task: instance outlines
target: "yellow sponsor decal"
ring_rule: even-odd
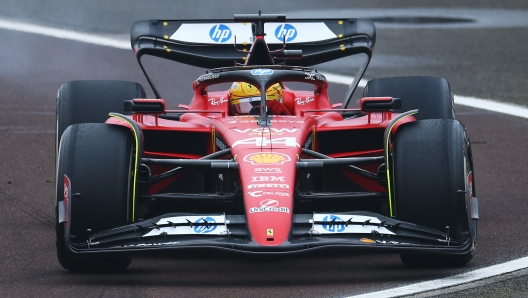
[[[250,154],[244,157],[244,161],[249,162],[254,165],[259,165],[264,164],[268,165],[277,164],[284,164],[284,162],[292,161],[291,160],[291,159],[288,155],[280,153],[262,152],[258,152],[260,153],[256,153]]]
[[[274,236],[274,230],[272,229],[267,229],[267,236]]]
[[[361,238],[360,241],[366,243],[375,243],[375,241],[371,239],[367,238]]]

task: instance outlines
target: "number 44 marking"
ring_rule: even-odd
[[[271,139],[271,140],[265,137],[253,137],[255,138],[251,138],[239,140],[235,142],[232,146],[233,148],[238,145],[253,145],[258,147],[262,146],[275,145],[282,145],[288,147],[296,147],[300,148],[300,145],[296,142],[296,138],[294,137],[287,137],[277,138]]]

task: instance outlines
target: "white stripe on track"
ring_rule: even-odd
[[[129,41],[119,40],[98,35],[67,30],[43,26],[20,22],[3,19],[0,19],[0,29],[4,29],[35,34],[70,40],[97,45],[123,49],[131,50],[131,46]]]
[[[326,78],[328,82],[334,83],[338,84],[349,85],[351,84],[354,78],[354,77],[350,76],[335,74],[329,73],[324,71],[320,71]],[[364,88],[366,86],[367,80],[363,79],[362,78],[358,84],[358,87]]]
[[[462,96],[458,95],[454,95],[455,104],[467,106],[475,108],[487,110],[500,113],[524,118],[528,118],[528,108],[524,106],[508,103],[499,102],[491,99],[483,99],[472,97]],[[349,85],[353,80],[353,76],[348,76],[329,73],[321,72],[326,77],[328,81],[333,83]],[[367,80],[361,79],[358,86],[363,88],[366,86]]]
[[[528,118],[528,109],[527,107],[510,103],[498,102],[494,100],[490,99],[483,99],[472,97],[463,96],[455,95],[454,98],[455,104],[463,105],[472,107],[510,115],[524,118]]]
[[[528,257],[497,265],[450,277],[377,292],[352,297],[394,297],[418,293],[453,286],[491,277],[523,269],[528,267]],[[47,36],[114,48],[121,49],[131,50],[129,41],[92,34],[37,25],[4,19],[0,19],[0,29],[4,29]],[[512,104],[498,102],[490,99],[482,99],[455,95],[455,103],[461,105],[492,111],[524,118],[528,118],[528,108]],[[349,85],[352,81],[354,77],[328,73],[324,73],[328,81],[333,83]],[[358,85],[360,87],[365,87],[367,80],[361,80]]]
[[[451,287],[467,283],[517,271],[528,267],[528,257],[523,258],[492,266],[457,275],[450,277],[413,284],[406,286],[395,288],[348,297],[346,298],[373,298],[396,297],[407,295],[409,295]]]

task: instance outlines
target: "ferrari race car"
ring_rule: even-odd
[[[233,19],[211,20],[154,20],[137,22],[132,26],[131,42],[133,50],[156,98],[147,99],[141,84],[122,81],[70,81],[60,87],[57,100],[56,232],[58,260],[64,268],[75,271],[100,270],[123,270],[130,264],[132,256],[145,253],[194,254],[240,253],[246,255],[284,255],[307,252],[363,252],[398,253],[406,265],[466,265],[474,255],[477,232],[478,206],[475,189],[471,148],[466,128],[454,118],[453,94],[447,80],[435,77],[395,77],[374,79],[367,83],[358,109],[347,108],[370,60],[375,42],[375,25],[366,19],[288,19],[283,15],[259,15],[235,15]],[[140,59],[145,54],[211,70],[196,79],[191,103],[170,111],[144,68]],[[326,77],[310,66],[361,53],[367,57],[340,104],[332,104],[328,98]],[[235,96],[238,88],[252,89],[251,97]],[[310,86],[310,90],[296,90],[290,87],[300,82]],[[232,84],[229,90],[212,90],[214,85]],[[276,92],[272,97],[268,91],[274,86]]]

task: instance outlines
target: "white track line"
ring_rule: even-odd
[[[322,71],[321,73],[326,77],[327,81],[333,83],[346,85],[350,85],[354,78],[355,77],[350,76],[335,74],[329,73]],[[364,79],[361,79],[358,85],[358,87],[364,88],[366,85],[368,81]]]
[[[479,99],[479,98],[456,95],[454,97],[455,104],[457,104],[482,109],[500,113],[524,118],[528,118],[528,108],[524,106],[508,103],[498,102],[491,99]]]
[[[523,106],[507,103],[498,102],[490,99],[482,99],[478,98],[456,95],[454,96],[455,104],[467,106],[491,111],[515,116],[524,118],[528,118],[528,108]],[[330,73],[322,72],[325,76],[329,82],[348,85],[353,81],[353,77],[349,76],[334,74]],[[358,86],[362,88],[366,86],[367,80],[361,79]]]
[[[523,258],[492,266],[457,275],[450,277],[413,284],[406,286],[375,292],[368,293],[349,297],[347,298],[370,298],[397,297],[407,295],[409,295],[446,288],[468,283],[520,270],[528,267],[528,257]]]
[[[4,19],[0,19],[0,28],[10,30],[23,32],[41,35],[70,40],[97,45],[123,49],[131,50],[131,46],[129,41],[118,40],[98,35],[67,30],[54,28],[8,20]]]
[[[514,271],[526,268],[528,268],[528,257],[520,259],[455,276],[411,285],[353,297],[393,297],[412,294],[442,288],[449,287]],[[86,43],[114,48],[130,50],[131,48],[128,41],[91,34],[42,26],[3,19],[0,19],[0,29],[4,29],[29,33],[76,41]],[[528,109],[525,107],[511,104],[503,103],[488,99],[482,99],[455,95],[455,103],[458,104],[515,116],[524,118],[528,118]],[[333,83],[349,85],[352,81],[354,77],[328,73],[324,73],[328,81]],[[358,87],[365,87],[367,80],[360,80]]]

